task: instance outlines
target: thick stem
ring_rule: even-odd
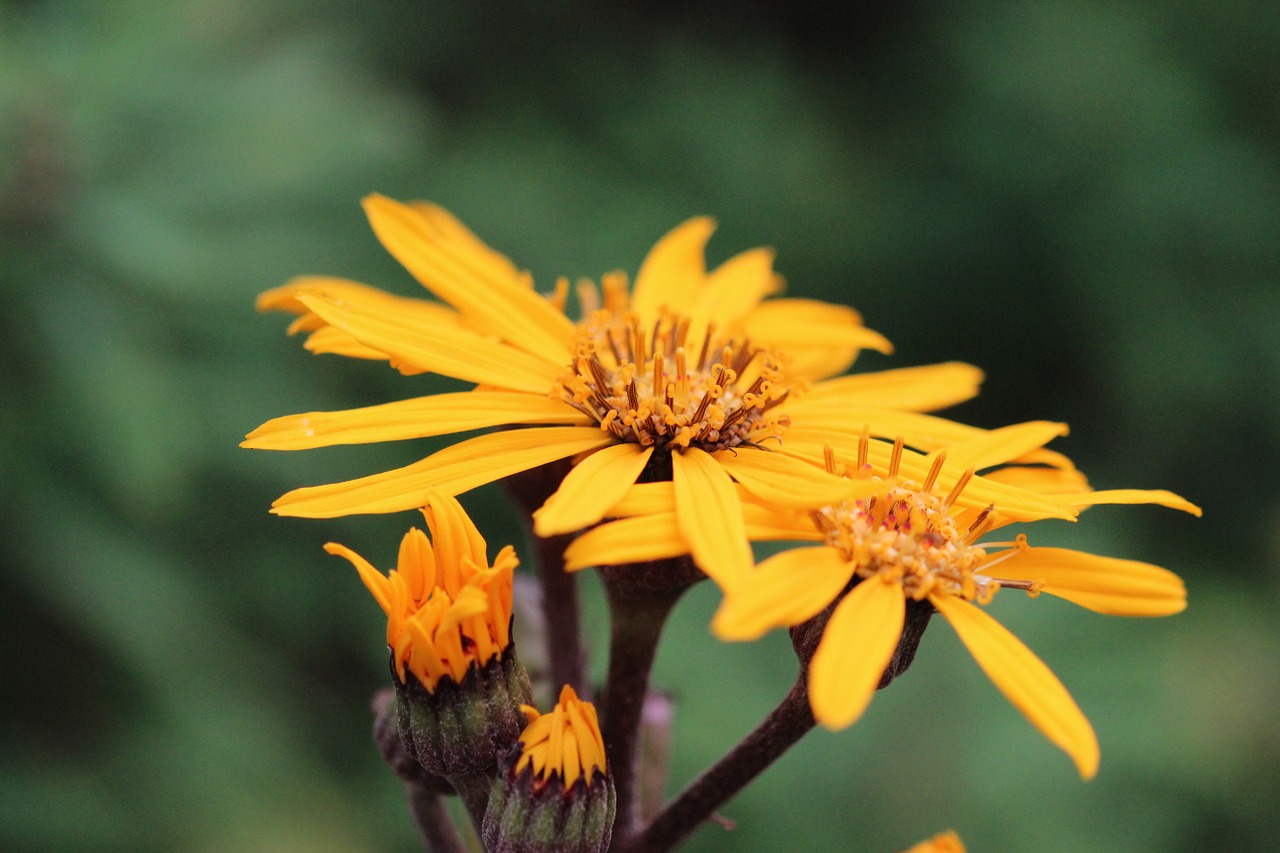
[[[809,706],[805,673],[801,674],[791,691],[763,722],[718,762],[687,787],[651,822],[637,835],[614,849],[618,853],[662,853],[671,849],[712,815],[716,809],[731,798],[814,727],[815,721]]]
[[[465,807],[478,835],[483,832],[483,822],[493,784],[493,777],[490,773],[480,772],[449,777],[449,781],[460,797]]]
[[[522,509],[522,521],[535,550],[536,569],[542,592],[542,604],[553,695],[557,696],[562,685],[569,684],[583,697],[591,696],[585,676],[585,657],[580,634],[580,610],[576,575],[564,572],[563,553],[572,538],[572,534],[541,538],[532,531],[532,515],[558,487],[572,466],[569,460],[562,460],[508,477],[506,483],[509,493]]]
[[[467,853],[467,849],[450,816],[442,798],[438,793],[419,783],[406,782],[405,786],[407,803],[415,826],[424,842],[426,850],[432,853]]]
[[[615,844],[625,840],[634,829],[637,739],[651,671],[659,639],[669,613],[683,592],[705,576],[685,557],[668,560],[604,568],[600,570],[611,612],[611,636],[609,668],[602,701],[603,718],[602,725],[606,754],[614,780],[617,794],[617,809],[614,830]]]
[[[585,656],[581,640],[579,595],[576,575],[564,571],[563,554],[573,535],[562,535],[545,538],[534,537],[537,570],[542,592],[542,603],[553,697],[566,684],[573,686],[580,696],[589,698],[591,694],[585,676]]]

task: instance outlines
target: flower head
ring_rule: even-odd
[[[991,432],[929,455],[861,435],[842,465],[832,447],[825,450],[824,467],[863,485],[863,495],[806,513],[748,504],[746,530],[753,539],[810,540],[815,545],[789,549],[770,558],[728,591],[712,628],[724,639],[752,639],[773,628],[799,625],[829,610],[829,618],[808,668],[810,701],[816,718],[830,728],[846,727],[862,715],[902,639],[908,602],[933,608],[949,621],[987,675],[1046,736],[1070,754],[1085,778],[1095,773],[1099,751],[1092,728],[1060,682],[1033,653],[981,609],[1002,587],[1055,595],[1101,613],[1137,616],[1169,615],[1185,608],[1185,588],[1177,575],[1152,565],[1057,548],[1032,548],[1023,534],[1010,541],[993,541],[987,535],[1008,524],[1049,518],[1074,519],[1082,508],[1099,503],[1157,503],[1199,514],[1198,508],[1170,492],[1138,490],[1091,491],[1079,474],[1049,467],[1010,465],[980,476],[973,472],[1027,457],[1049,432],[1034,423]],[[641,487],[618,506],[635,515],[597,527],[577,540],[567,553],[568,565],[634,561],[638,552],[669,555],[689,551],[671,517],[673,502],[654,486]]]
[[[487,561],[485,541],[455,499],[447,495],[431,494],[431,503],[423,511],[433,539],[414,527],[402,538],[397,567],[384,576],[362,557],[341,544],[327,543],[326,552],[348,558],[387,616],[387,641],[399,680],[406,681],[406,667],[429,692],[434,692],[444,677],[459,684],[473,666],[482,667],[509,648],[513,572],[518,563],[511,545],[500,550],[491,567]]]
[[[530,767],[536,787],[542,787],[557,778],[567,790],[581,779],[588,786],[597,783],[597,778],[606,774],[606,760],[603,740],[594,706],[579,699],[571,686],[565,685],[553,710],[547,714],[541,714],[532,706],[522,706],[529,724],[519,738],[521,752],[514,771],[518,774]]]
[[[419,506],[430,489],[454,495],[519,472],[572,456],[577,463],[534,518],[540,536],[576,531],[597,523],[637,480],[674,481],[681,522],[700,568],[727,585],[751,568],[736,484],[774,504],[807,509],[852,497],[851,484],[814,466],[762,450],[761,441],[781,439],[798,450],[819,449],[832,436],[853,438],[865,420],[877,436],[908,430],[915,446],[930,449],[976,431],[919,413],[959,402],[975,394],[982,373],[967,365],[949,364],[836,378],[864,347],[888,352],[889,344],[848,308],[800,299],[767,299],[781,288],[768,249],[750,249],[708,272],[702,255],[714,224],[706,217],[689,220],[661,239],[643,261],[632,288],[620,272],[578,286],[581,319],[567,317],[568,280],[545,297],[533,289],[531,278],[438,207],[371,196],[364,203],[373,229],[387,250],[444,303],[394,297],[351,281],[304,278],[264,295],[259,305],[300,314],[292,329],[310,331],[309,349],[387,360],[404,372],[434,372],[477,384],[475,389],[342,412],[313,413],[273,419],[248,435],[247,448],[294,449],[440,435],[494,427],[506,429],[461,440],[407,467],[346,482],[295,490],[275,501],[275,513],[311,517],[398,511]]]
[[[579,699],[571,686],[565,685],[553,710],[546,715],[527,705],[521,707],[529,723],[508,755],[495,781],[481,828],[487,849],[520,853],[556,850],[568,850],[595,853],[609,848],[616,811],[616,790],[606,763],[603,740],[594,706]]]

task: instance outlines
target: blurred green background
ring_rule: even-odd
[[[1204,505],[1204,520],[1150,507],[1100,508],[1034,539],[1164,564],[1188,579],[1190,610],[1165,621],[1114,620],[1045,599],[1001,598],[992,609],[1060,674],[1100,733],[1103,768],[1089,784],[993,689],[942,622],[929,632],[916,665],[849,731],[813,734],[724,810],[739,829],[703,828],[687,850],[894,850],[951,826],[977,851],[1274,850],[1274,805],[1280,801],[1280,638],[1273,604],[1280,589],[1280,6],[1262,0],[854,4],[531,3],[291,2],[7,2],[0,2],[0,495],[0,629],[6,694],[0,714],[0,848],[7,850],[414,850],[399,788],[368,741],[368,696],[386,681],[380,614],[347,565],[319,549],[334,538],[389,566],[409,516],[307,521],[269,517],[268,503],[285,490],[407,464],[438,442],[281,454],[238,450],[243,433],[276,414],[387,402],[444,386],[374,364],[311,356],[283,335],[284,318],[253,313],[254,294],[303,272],[345,275],[409,295],[418,287],[377,246],[357,202],[368,191],[441,202],[548,287],[556,276],[632,270],[658,235],[693,213],[718,216],[713,262],[753,245],[774,245],[792,294],[851,303],[898,346],[894,356],[866,355],[858,370],[964,359],[987,369],[985,393],[953,416],[988,427],[1036,417],[1069,420],[1074,435],[1059,443],[1101,487],[1169,487]],[[655,678],[679,698],[673,791],[747,731],[789,687],[795,668],[784,635],[730,647],[706,632],[716,593],[705,584],[679,608]],[[498,489],[463,497],[494,547],[521,536]],[[591,578],[587,625],[599,669],[607,625]]]

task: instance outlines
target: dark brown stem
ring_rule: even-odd
[[[423,840],[426,849],[432,853],[467,853],[467,849],[445,806],[443,799],[438,793],[419,783],[407,782],[405,786],[407,802],[414,824]]]
[[[572,534],[545,538],[534,537],[537,569],[542,592],[542,601],[553,697],[557,696],[564,685],[571,685],[581,697],[590,698],[591,692],[585,678],[585,656],[581,641],[579,596],[576,575],[564,571],[563,552],[572,539]]]
[[[617,809],[614,830],[615,845],[624,841],[634,831],[637,738],[657,645],[669,613],[682,594],[695,582],[705,577],[688,558],[679,558],[600,569],[611,613],[611,635],[609,668],[601,704],[603,713],[602,727],[606,753],[617,791]]]
[[[803,672],[790,692],[762,723],[718,762],[687,787],[651,822],[638,834],[614,848],[615,853],[662,853],[669,850],[711,817],[714,811],[737,793],[813,728],[815,724],[807,696],[806,677]]]
[[[493,776],[488,773],[480,772],[476,773],[449,777],[449,781],[460,797],[465,807],[478,835],[482,832],[484,817],[493,783]]]
[[[572,538],[572,534],[541,538],[532,531],[532,515],[558,487],[572,466],[569,460],[562,460],[508,477],[506,483],[509,493],[522,509],[522,521],[535,550],[536,569],[542,593],[541,599],[553,696],[557,696],[562,685],[569,684],[583,697],[591,696],[585,676],[585,657],[580,634],[580,610],[576,575],[564,572],[563,552]]]

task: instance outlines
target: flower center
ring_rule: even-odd
[[[878,576],[900,583],[908,597],[918,601],[939,592],[986,604],[1002,584],[979,572],[987,558],[987,550],[974,543],[992,527],[994,507],[987,507],[968,523],[958,522],[952,507],[973,474],[969,471],[962,475],[947,495],[941,496],[932,492],[946,454],[939,454],[923,484],[907,480],[895,482],[903,446],[901,437],[895,444],[886,483],[894,483],[879,494],[814,511],[813,517],[829,546],[837,549],[846,559],[856,564],[855,575],[864,579]],[[869,477],[870,468],[866,463],[867,435],[860,442],[858,471]],[[827,468],[835,473],[834,457],[828,452]]]
[[[770,412],[789,395],[777,360],[771,352],[744,339],[719,336],[710,325],[692,341],[690,318],[667,312],[650,327],[642,326],[638,315],[629,310],[624,279],[605,277],[605,307],[595,307],[584,297],[584,317],[578,324],[575,337],[575,359],[551,392],[594,419],[620,440],[668,448],[698,447],[709,452],[781,435],[788,424],[787,418]]]

